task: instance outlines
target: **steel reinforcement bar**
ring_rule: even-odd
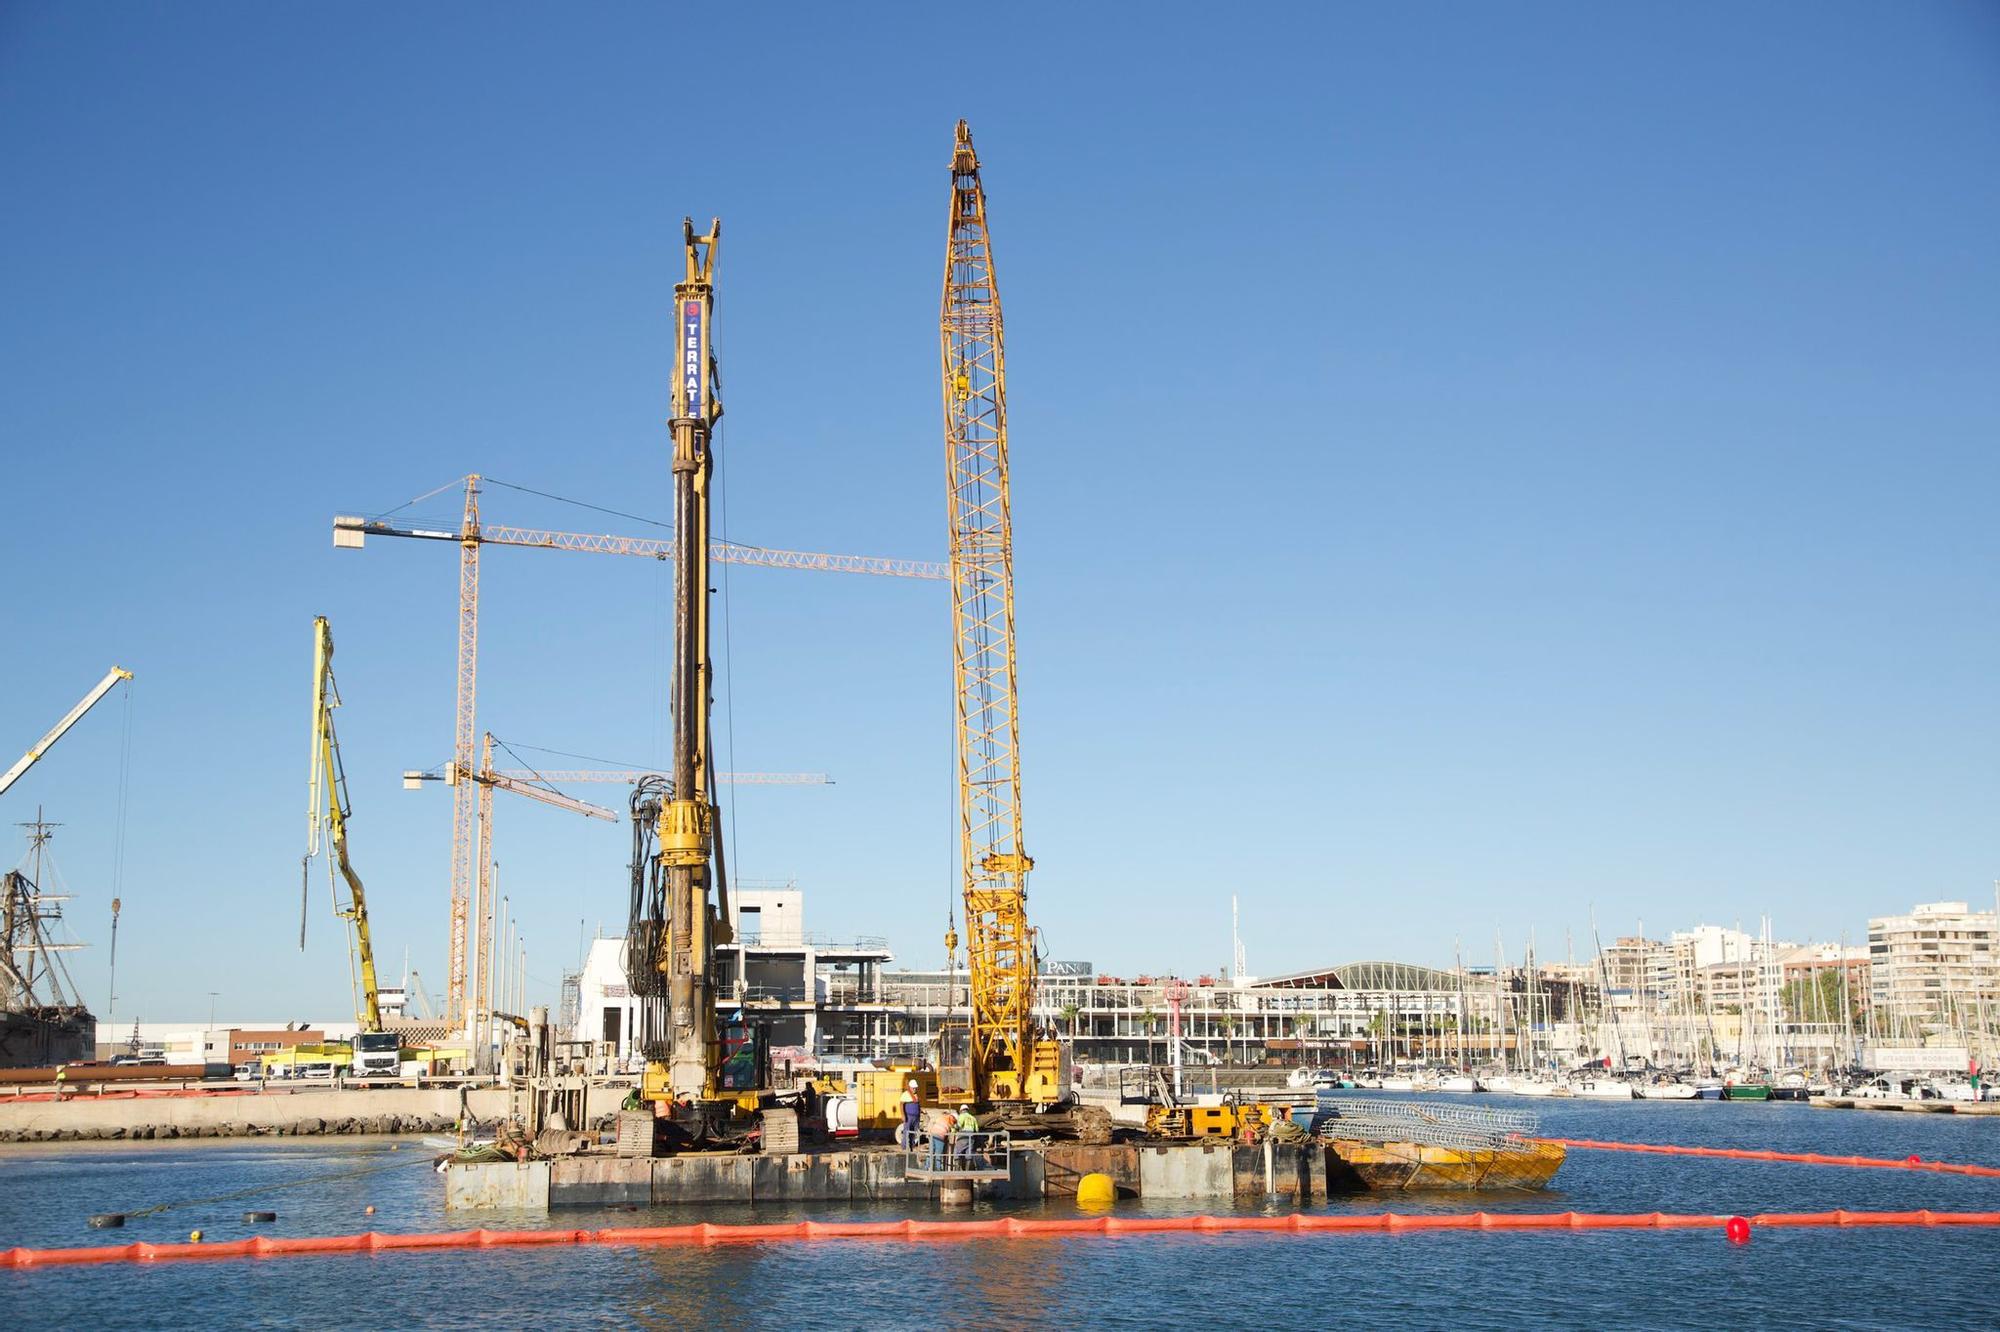
[[[1541,1139],[1570,1149],[1618,1151],[1648,1154],[1679,1155],[1740,1160],[1773,1161],[1819,1165],[1882,1169],[1902,1169],[1985,1177],[2000,1177],[2000,1167],[1928,1161],[1914,1155],[1904,1158],[1881,1158],[1813,1153],[1792,1153],[1753,1149],[1736,1149],[1559,1138]]]
[[[1288,1234],[1441,1231],[1551,1231],[1713,1229],[1735,1234],[1743,1227],[2000,1227],[2000,1212],[1840,1211],[1762,1214],[1745,1218],[1720,1214],[1488,1213],[1414,1215],[1395,1213],[1148,1217],[1111,1215],[1044,1219],[1009,1217],[980,1221],[808,1222],[768,1224],[712,1224],[584,1230],[487,1230],[401,1234],[373,1232],[323,1237],[253,1237],[236,1241],[0,1250],[0,1268],[29,1268],[111,1263],[514,1247],[616,1246],[654,1247],[835,1239],[920,1241],[1052,1237],[1094,1237],[1173,1233],[1262,1232]]]

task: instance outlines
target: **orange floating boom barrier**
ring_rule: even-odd
[[[2000,1177],[2000,1167],[1927,1161],[1915,1156],[1898,1159],[1812,1153],[1792,1153],[1751,1149],[1736,1149],[1554,1138],[1541,1140],[1572,1149],[1596,1150],[1746,1160],[1787,1162],[1816,1165],[1882,1169],[1902,1169],[1985,1177]]]
[[[1717,1214],[1502,1213],[1410,1214],[1394,1212],[1228,1216],[1028,1218],[1006,1217],[982,1221],[848,1221],[612,1228],[597,1230],[487,1230],[401,1234],[373,1232],[321,1237],[252,1237],[236,1241],[0,1250],[0,1267],[17,1269],[114,1263],[508,1247],[632,1246],[657,1247],[836,1239],[935,1241],[1037,1237],[1109,1237],[1163,1233],[1271,1232],[1289,1235],[1350,1232],[1463,1231],[1538,1231],[1722,1229],[1739,1219],[1758,1227],[2000,1227],[2000,1212],[1838,1211],[1809,1213],[1769,1213],[1743,1219]]]

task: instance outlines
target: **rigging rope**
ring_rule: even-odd
[[[465,485],[464,477],[458,477],[448,482],[381,513],[374,515],[370,521],[379,521],[454,487]]]
[[[723,561],[720,592],[723,626],[723,689],[725,708],[725,734],[728,750],[727,761],[731,768],[735,768],[733,653],[731,626],[730,565]],[[715,426],[715,439],[711,449],[717,484],[717,507],[720,513],[720,534],[724,543],[728,544],[728,509],[726,473],[721,464],[724,454],[721,446],[725,437],[726,421],[718,421]],[[729,847],[728,861],[740,867],[738,835],[739,816],[732,807],[726,824]],[[710,753],[710,801],[716,804],[714,755]]]
[[[503,481],[490,477],[482,477],[483,481],[489,484],[602,513],[631,520],[671,531],[672,524],[658,520],[593,504],[529,487]]]

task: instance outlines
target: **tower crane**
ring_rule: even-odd
[[[682,547],[679,534],[666,540],[489,525],[482,523],[479,502],[481,476],[472,474],[465,477],[463,514],[456,531],[342,514],[334,518],[333,543],[336,548],[360,549],[370,535],[456,543],[460,550],[454,746],[453,760],[461,771],[471,771],[475,762],[479,579],[480,551],[485,544],[674,560]],[[447,1021],[462,1029],[468,1018],[469,922],[477,848],[474,841],[475,799],[471,785],[460,785],[454,793],[449,967],[445,1000]],[[936,562],[782,550],[707,539],[705,531],[700,553],[710,562],[939,581],[947,577],[945,566]],[[687,391],[677,375],[676,393]]]
[[[938,1041],[940,1096],[966,1096],[988,1106],[1055,1106],[1071,1099],[1067,1046],[1034,1023],[1037,952],[1026,909],[1027,876],[1035,863],[1023,847],[1003,324],[979,165],[968,124],[957,123],[952,163],[949,229],[940,320],[956,693],[961,875],[970,1006],[967,1020],[945,1024]],[[947,954],[956,957],[957,931],[947,928]]]
[[[23,775],[72,727],[102,699],[116,685],[134,678],[132,673],[114,665],[106,674],[63,718],[0,777],[0,793],[4,793]]]
[[[409,974],[407,995],[408,1001],[413,1008],[420,1004],[422,1011],[412,1014],[421,1020],[429,1021],[436,1019],[436,1008],[423,984],[420,973],[413,968]]]
[[[471,1041],[475,1052],[489,1049],[493,998],[493,848],[492,791],[504,790],[588,817],[614,821],[619,817],[608,809],[549,789],[556,784],[637,784],[663,779],[649,770],[580,769],[576,770],[496,769],[492,766],[494,735],[489,731],[484,734],[480,766],[465,779],[476,787],[475,840],[477,848],[474,903],[475,941],[470,1003],[472,1020]],[[717,774],[718,785],[810,785],[833,784],[824,773],[743,772]],[[406,789],[416,789],[429,782],[440,780],[455,787],[461,781],[455,764],[447,763],[442,771],[405,770],[402,778]]]
[[[619,817],[610,810],[496,771],[492,767],[493,735],[489,731],[484,735],[479,773],[469,774],[478,787],[478,835],[477,904],[479,931],[476,981],[474,991],[476,1010],[475,1051],[483,1058],[491,1043],[494,974],[492,793],[496,790],[508,791],[553,807],[615,823]]]
[[[612,810],[550,790],[521,775],[498,772],[491,766],[495,737],[487,731],[483,741],[478,769],[461,770],[456,763],[448,763],[442,775],[413,770],[404,772],[404,787],[413,789],[428,781],[442,780],[456,789],[471,788],[475,793],[476,892],[472,907],[477,932],[473,955],[473,975],[466,1016],[467,1034],[475,1057],[482,1069],[490,1043],[493,1008],[493,923],[492,792],[502,790],[581,815],[616,822],[619,818]]]
[[[312,861],[324,846],[331,851],[330,875],[335,868],[347,886],[348,901],[342,906],[336,889],[335,910],[349,925],[358,992],[356,1003],[357,1022],[363,1034],[383,1033],[377,974],[363,884],[350,861],[347,844],[347,824],[351,809],[332,712],[341,702],[332,671],[333,641],[327,617],[315,618],[311,761],[309,775],[308,844],[303,860],[301,949],[305,942],[304,896]]]

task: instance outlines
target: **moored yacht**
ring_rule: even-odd
[[[1572,1094],[1579,1097],[1606,1099],[1629,1100],[1634,1099],[1634,1090],[1631,1084],[1610,1078],[1593,1078],[1571,1079],[1569,1084]]]

